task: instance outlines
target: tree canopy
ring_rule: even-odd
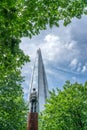
[[[72,130],[86,130],[87,128],[87,81],[84,85],[76,83],[72,84],[71,84],[68,80],[64,86],[63,85],[63,90],[60,90],[58,89],[55,91],[50,92],[50,99],[48,99],[48,104],[46,104],[46,108],[40,117],[39,123],[40,125],[40,130]]]
[[[1,39],[7,40],[9,35],[9,37],[15,36],[17,38],[24,37],[22,36],[27,36],[31,37],[33,35],[38,34],[40,30],[46,29],[46,25],[49,24],[51,28],[54,25],[59,26],[59,21],[62,20],[64,21],[64,25],[66,25],[72,21],[70,20],[74,17],[81,18],[81,15],[86,14],[87,14],[87,1],[85,0],[68,0],[70,1],[64,0],[31,0],[33,1],[27,0],[11,0],[6,1],[1,0],[0,3],[0,25],[1,23],[0,30],[0,41]],[[5,36],[5,39],[4,38],[3,36]]]

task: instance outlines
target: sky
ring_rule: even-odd
[[[87,82],[87,16],[84,16],[80,19],[73,18],[75,19],[73,19],[71,24],[70,24],[66,27],[63,26],[62,21],[60,22],[60,26],[59,28],[54,26],[51,30],[48,26],[48,30],[45,30],[41,31],[39,35],[35,36],[34,35],[32,39],[27,38],[23,38],[21,39],[22,41],[20,45],[20,47],[24,52],[25,54],[30,56],[30,62],[26,64],[25,65],[22,70],[22,75],[25,76],[25,80],[23,84],[24,96],[25,100],[28,100],[29,86],[30,88],[31,78],[32,72],[35,59],[37,50],[39,48],[41,49],[43,60],[47,77],[48,84],[49,90],[58,88],[62,89],[62,87],[65,83],[65,81],[70,80],[72,84],[73,83],[75,82],[84,83],[86,80]]]

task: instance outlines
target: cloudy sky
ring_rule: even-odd
[[[31,80],[32,71],[35,58],[37,49],[40,48],[42,48],[41,49],[43,60],[44,63],[47,76],[48,83],[49,89],[55,88],[57,87],[62,88],[62,87],[66,80],[70,80],[73,84],[75,82],[84,83],[87,79],[87,16],[83,16],[82,19],[78,20],[79,19],[73,19],[71,24],[70,24],[66,27],[63,26],[61,21],[59,28],[55,27],[54,27],[51,29],[48,28],[46,31],[41,31],[41,32],[38,36],[34,36],[32,39],[26,38],[22,38],[22,42],[20,46],[20,47],[25,53],[26,54],[30,56],[30,58],[31,62],[26,64],[23,68],[22,73],[23,76],[25,76],[25,81],[23,84],[25,97],[23,98],[27,99],[28,97],[28,93]]]

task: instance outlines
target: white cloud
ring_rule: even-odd
[[[65,63],[74,57],[77,56],[79,51],[78,52],[77,46],[75,41],[71,41],[70,43],[66,43],[62,42],[61,41],[60,37],[52,34],[49,34],[43,39],[47,42],[44,42],[44,43],[40,45],[41,51],[42,49],[43,57],[44,57],[46,61],[50,61],[56,63],[54,62],[58,63],[62,63],[65,62]]]
[[[87,64],[86,64],[82,67],[82,71],[83,73],[87,71]]]
[[[44,35],[46,36],[44,37],[43,38],[38,44],[35,43],[36,41],[33,42],[28,40],[25,40],[25,38],[22,38],[22,44],[20,44],[21,49],[23,49],[26,55],[27,53],[31,58],[31,60],[35,58],[36,52],[37,49],[40,48],[41,48],[42,53],[43,57],[45,60],[45,62],[51,61],[52,62],[62,63],[66,61],[66,62],[71,60],[73,57],[77,57],[79,53],[79,52],[76,42],[71,39],[71,41],[69,35],[65,36],[62,38],[63,37],[59,36],[49,33],[51,34]],[[67,39],[67,43],[64,41],[63,43],[63,38],[65,38],[65,37],[69,37],[69,39]]]
[[[73,58],[70,64],[71,69],[75,69],[77,67],[78,61],[75,57],[74,60]]]
[[[77,71],[75,72],[83,73],[87,71],[87,63],[86,63],[82,65],[81,61],[80,63],[76,58],[72,60],[69,66],[70,66],[72,70]]]
[[[59,40],[59,37],[52,34],[51,35],[49,34],[47,35],[46,36],[44,39],[46,42],[55,42]]]
[[[66,49],[71,50],[75,48],[76,46],[76,42],[75,41],[71,41],[71,42],[65,44]]]

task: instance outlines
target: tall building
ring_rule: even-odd
[[[47,99],[49,95],[48,88],[47,80],[44,66],[42,57],[41,52],[40,48],[39,50],[38,48],[37,52],[34,65],[33,70],[31,82],[30,86],[30,90],[29,94],[30,96],[33,92],[34,87],[35,88],[37,93],[37,103],[36,108],[37,110],[35,111],[39,112],[43,110],[44,110],[44,104],[46,104],[46,97]],[[30,110],[31,108],[31,102],[30,104]]]

